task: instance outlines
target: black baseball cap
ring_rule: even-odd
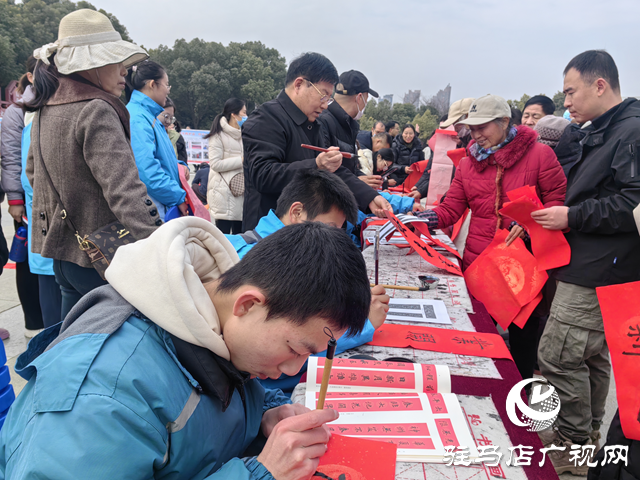
[[[360,71],[351,70],[340,74],[339,81],[336,87],[336,93],[344,95],[355,95],[366,92],[376,98],[379,97],[378,93],[370,88],[368,80]]]

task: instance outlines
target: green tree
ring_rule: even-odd
[[[219,43],[207,42],[197,38],[187,42],[183,39],[176,40],[172,48],[162,45],[150,51],[151,58],[165,67],[173,87],[171,97],[176,105],[177,116],[183,124],[195,128],[208,129],[214,117],[221,112],[227,99],[234,97],[242,99],[247,103],[247,107],[250,112],[258,105],[274,98],[283,87],[286,76],[286,62],[276,49],[268,48],[260,42],[231,43],[226,47]]]
[[[371,131],[376,121],[371,117],[369,116],[363,115],[363,117],[359,120],[360,130],[362,130]]]
[[[561,116],[563,115],[566,109],[564,108],[565,95],[562,91],[558,91],[553,97],[552,99],[554,103],[556,108],[554,114],[554,115]]]
[[[527,94],[523,94],[520,100],[509,100],[507,101],[510,106],[510,107],[519,109],[521,112],[524,110],[524,106],[526,102],[532,97]]]
[[[401,128],[404,124],[411,123],[415,117],[417,113],[416,107],[413,104],[397,103],[393,107],[392,112],[392,116],[391,120],[395,121],[399,123]]]
[[[431,137],[439,125],[439,114],[434,114],[430,109],[425,109],[424,113],[416,115],[413,120],[413,125],[419,125],[420,132],[419,136],[420,140],[424,143]]]

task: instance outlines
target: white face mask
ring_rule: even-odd
[[[358,112],[355,118],[356,121],[361,119],[364,113],[365,107],[366,109],[366,103],[364,106],[362,110],[360,110],[360,109],[357,98],[356,99],[356,105],[358,109]],[[364,97],[361,97],[363,101],[364,104]]]

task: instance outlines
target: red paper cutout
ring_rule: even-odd
[[[397,446],[391,443],[376,441],[360,438],[352,438],[339,435],[333,435],[327,444],[327,451],[320,459],[317,471],[324,473],[329,477],[337,479],[344,474],[346,480],[394,480],[395,474],[397,451]]]
[[[375,333],[370,345],[404,348],[409,347],[429,351],[433,351],[483,357],[512,359],[503,339],[498,334],[470,332],[438,328],[392,324],[383,324]]]
[[[462,276],[462,273],[459,266],[455,264],[425,243],[412,231],[405,225],[397,219],[397,217],[390,212],[387,212],[387,216],[396,228],[409,243],[414,250],[425,260],[436,267],[443,269],[451,273]]]
[[[557,268],[569,264],[571,256],[571,252],[570,247],[562,231],[545,229],[540,225],[531,217],[531,213],[543,208],[539,200],[536,195],[535,200],[531,199],[529,193],[503,205],[499,212],[504,216],[509,217],[518,222],[521,226],[525,227],[531,239],[531,246],[534,255],[539,264],[539,268],[546,270]],[[517,191],[510,191],[507,195],[511,198],[518,194]]]
[[[621,424],[625,437],[636,440],[640,440],[640,384],[637,380],[640,357],[640,282],[635,282],[624,284],[596,288],[602,314],[606,339],[611,356],[611,361],[616,384],[616,390]]]
[[[548,278],[547,272],[539,269],[537,261],[526,248],[523,241],[518,238],[507,248],[505,241],[508,235],[507,230],[499,230],[491,243],[466,270],[464,274],[466,284],[470,293],[484,304],[490,314],[500,325],[504,330],[517,317],[521,310],[537,297]]]
[[[447,155],[451,160],[457,169],[459,165],[461,160],[466,156],[467,156],[465,148],[460,148],[456,149],[447,151]]]

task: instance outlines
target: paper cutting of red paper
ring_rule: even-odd
[[[523,196],[511,202],[505,203],[500,211],[502,215],[513,219],[526,229],[531,239],[531,245],[533,254],[538,262],[541,269],[546,270],[557,268],[566,265],[570,262],[571,254],[570,247],[562,231],[545,229],[540,225],[531,217],[531,213],[541,209],[539,202],[534,202],[531,198]]]
[[[460,267],[423,242],[415,233],[411,231],[408,227],[398,220],[396,216],[389,212],[386,213],[389,219],[408,242],[411,246],[424,260],[437,267],[445,270],[451,273],[462,276],[462,273]]]
[[[447,155],[451,160],[457,169],[459,165],[461,160],[466,156],[467,156],[465,148],[460,148],[456,149],[447,151]]]
[[[317,471],[323,473],[331,478],[337,479],[344,475],[344,480],[393,480],[395,476],[397,449],[395,444],[359,438],[347,437],[334,434],[328,442],[326,453],[321,457]]]
[[[464,274],[466,284],[470,293],[484,304],[490,314],[500,325],[504,329],[517,318],[522,309],[537,297],[549,276],[546,272],[538,268],[538,263],[525,246],[523,241],[518,238],[507,248],[505,241],[508,235],[508,230],[499,230],[491,243],[466,270]]]
[[[640,383],[637,379],[640,362],[640,282],[634,282],[625,284],[596,288],[602,314],[606,339],[611,356],[611,361],[616,384],[616,390],[621,424],[625,437],[640,441]]]
[[[511,359],[510,353],[501,337],[496,334],[470,332],[437,328],[394,324],[383,324],[375,333],[370,345],[402,348],[411,347],[421,350],[443,352],[463,355]]]

